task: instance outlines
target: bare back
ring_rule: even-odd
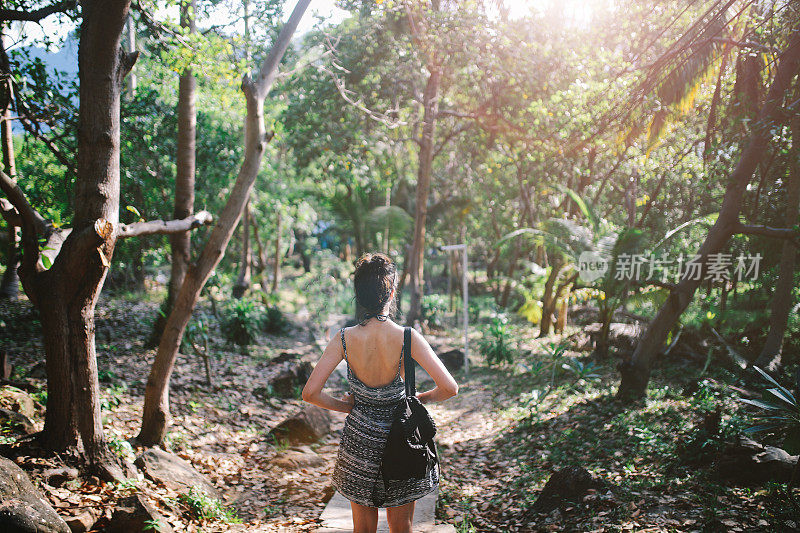
[[[404,378],[403,367],[400,363],[402,356],[403,328],[393,322],[388,321],[382,322],[372,320],[364,326],[356,326],[345,329],[345,339],[347,347],[347,359],[351,369],[358,379],[369,387],[379,387],[384,386],[392,382],[397,374],[399,365],[401,374]]]

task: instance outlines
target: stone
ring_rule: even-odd
[[[7,533],[70,533],[70,528],[54,509],[41,495],[22,469],[13,462],[0,456],[0,531]]]
[[[464,367],[465,360],[463,351],[459,349],[452,349],[441,353],[437,355],[447,369],[451,372],[457,371]]]
[[[311,363],[307,361],[302,361],[287,367],[270,380],[270,384],[273,394],[279,397],[286,398],[292,398],[299,397],[299,391],[306,383],[313,369]]]
[[[272,461],[274,465],[287,470],[296,470],[302,468],[309,468],[325,466],[326,462],[324,458],[318,454],[312,451],[307,452],[289,449],[284,452],[277,455]]]
[[[89,508],[88,509],[78,510],[76,515],[65,517],[65,521],[72,532],[73,533],[84,533],[91,530],[97,521],[101,513],[97,510]]]
[[[30,367],[28,374],[29,378],[42,379],[46,379],[47,375],[46,372],[46,365],[44,361],[39,361]]]
[[[331,417],[325,409],[312,405],[305,408],[284,420],[272,429],[268,437],[281,442],[287,442],[291,444],[310,443],[316,442],[330,432],[331,428]]]
[[[150,448],[137,458],[135,463],[149,479],[179,493],[187,492],[192,487],[203,491],[213,498],[219,498],[219,494],[212,484],[187,461],[159,448]]]
[[[302,354],[298,352],[293,352],[285,351],[268,361],[267,365],[272,366],[280,364],[297,359],[302,357]]]
[[[7,409],[24,415],[29,418],[33,418],[37,412],[33,398],[27,393],[15,387],[6,385],[0,388],[0,408]]]
[[[142,495],[133,495],[120,500],[104,530],[109,533],[129,533],[145,531],[144,528],[153,523],[157,524],[157,528],[146,531],[157,531],[161,533],[170,533],[174,530],[164,518]]]
[[[57,487],[67,481],[75,479],[78,477],[79,473],[77,469],[69,467],[63,467],[61,468],[52,468],[44,470],[43,475],[48,485],[55,487]]]
[[[643,329],[637,324],[630,324],[626,323],[612,322],[609,326],[609,331],[608,340],[609,346],[613,347],[621,351],[632,352]],[[599,338],[602,327],[602,323],[594,323],[583,328],[583,332],[587,333],[592,340],[592,344],[596,346],[597,341]]]
[[[734,444],[728,446],[713,463],[713,470],[718,478],[736,483],[749,484],[761,484],[768,481],[774,481],[783,483],[789,481],[798,459],[798,455],[791,455],[783,449],[771,446],[765,446],[747,437],[740,436]]]
[[[565,501],[577,502],[592,489],[598,489],[603,487],[604,483],[595,477],[583,467],[571,466],[554,472],[545,485],[533,506],[535,511],[549,513],[558,508]]]
[[[32,434],[36,432],[33,421],[24,414],[6,409],[0,408],[0,426],[6,427],[27,435]]]

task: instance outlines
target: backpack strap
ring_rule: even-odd
[[[405,378],[405,390],[408,397],[414,396],[416,393],[415,378],[415,362],[411,356],[411,327],[404,327],[403,355]]]

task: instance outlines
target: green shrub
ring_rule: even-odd
[[[480,351],[486,358],[487,364],[492,365],[506,363],[513,363],[516,355],[516,351],[510,347],[510,337],[507,327],[507,318],[503,315],[495,315],[491,321],[486,332],[480,342]]]
[[[281,310],[275,306],[267,306],[263,319],[262,328],[266,333],[280,334],[284,333],[288,327],[288,322]]]
[[[183,504],[188,508],[189,515],[194,519],[201,521],[210,520],[219,520],[228,523],[241,523],[234,511],[226,507],[217,499],[208,496],[205,492],[194,487],[191,487],[188,493],[182,494],[178,496],[178,501]]]
[[[423,321],[430,327],[442,327],[444,316],[448,308],[447,296],[440,294],[429,294],[423,296],[421,300],[421,316]]]
[[[237,299],[230,302],[224,309],[221,324],[223,337],[230,343],[242,346],[247,346],[254,343],[259,332],[263,331],[269,333],[284,333],[288,324],[282,312],[275,306],[267,306],[257,301],[250,299]]]

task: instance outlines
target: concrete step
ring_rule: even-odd
[[[321,516],[322,524],[316,533],[351,533],[353,529],[352,514],[350,502],[337,491],[327,505]],[[416,501],[414,516],[414,533],[456,533],[455,527],[449,524],[435,524],[435,512],[437,492],[435,491]],[[389,533],[385,510],[380,509],[377,533]]]

